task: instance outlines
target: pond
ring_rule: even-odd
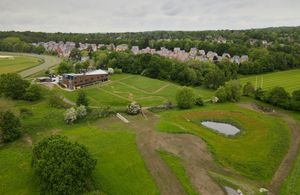
[[[220,133],[224,134],[228,136],[229,135],[235,135],[240,132],[240,131],[241,130],[236,127],[230,124],[218,122],[208,121],[204,121],[200,123],[202,124],[202,125],[206,127],[214,130]]]

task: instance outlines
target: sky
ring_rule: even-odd
[[[21,31],[65,32],[91,33],[102,32],[132,32],[162,30],[183,30],[187,31],[194,30],[240,29],[258,28],[282,26],[300,26],[300,0],[46,0],[0,0],[0,31],[6,31],[10,30]]]

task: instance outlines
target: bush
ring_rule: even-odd
[[[71,108],[67,110],[66,111],[64,115],[64,119],[67,124],[73,124],[77,119],[77,113],[75,109],[76,108],[71,107],[73,108]]]
[[[32,166],[34,170],[39,177],[41,185],[42,194],[81,194],[88,191],[91,184],[92,174],[96,164],[96,160],[92,158],[88,151],[86,147],[82,145],[77,143],[73,143],[69,141],[64,137],[56,135],[44,139],[36,144],[33,149],[32,162]]]
[[[250,96],[250,97],[254,96],[255,92],[255,89],[252,83],[250,82],[248,82],[244,85],[243,90],[243,95],[246,96]]]
[[[4,112],[1,112],[0,115],[0,128],[2,136],[3,141],[6,142],[11,142],[15,140],[20,137],[21,133],[21,123],[18,117],[13,114],[12,112],[8,111]]]
[[[195,105],[200,106],[204,106],[204,102],[202,98],[203,97],[198,96],[195,100]]]
[[[258,100],[265,101],[266,97],[266,90],[265,92],[262,88],[258,88],[255,92],[254,94],[254,98]]]
[[[131,115],[136,115],[140,113],[141,112],[141,108],[140,104],[137,103],[137,102],[134,102],[130,103],[127,107],[127,113]]]
[[[233,81],[229,81],[225,83],[225,88],[227,96],[227,100],[229,101],[236,102],[240,100],[241,96],[241,87],[242,87],[239,81],[237,80],[231,80]]]
[[[2,94],[7,97],[14,99],[23,99],[26,92],[26,88],[30,85],[28,81],[22,79],[21,76],[15,73],[7,73],[9,74],[4,74],[0,75],[0,95]]]
[[[290,98],[291,98],[289,94],[284,88],[280,87],[275,87],[269,91],[267,95],[267,102],[273,104],[271,105],[279,106],[285,108],[289,108],[290,106],[289,101],[290,103]]]
[[[76,102],[77,107],[78,106],[82,105],[88,107],[88,99],[86,93],[83,91],[79,91]]]
[[[217,90],[216,89],[215,95],[218,99],[217,103],[218,102],[221,102],[219,103],[226,102],[227,100],[227,94],[224,86],[219,87]]]
[[[83,118],[87,115],[87,110],[85,106],[81,105],[82,106],[77,107],[76,111],[77,117],[78,119]]]
[[[296,90],[298,91],[294,91],[292,94],[291,103],[291,108],[294,110],[300,111],[300,90]]]
[[[240,100],[241,94],[241,84],[236,80],[231,80],[233,81],[226,82],[224,87],[222,86],[218,88],[215,94],[216,96],[219,100],[219,102],[224,102],[229,101],[236,102]]]
[[[40,99],[41,97],[41,90],[39,86],[37,85],[31,84],[33,85],[31,85],[27,88],[25,93],[24,95],[24,99],[28,101],[35,101]]]
[[[195,96],[192,90],[193,89],[191,89],[187,87],[184,87],[178,91],[176,95],[177,106],[181,109],[186,109],[191,108],[194,104],[194,100],[195,102],[194,96]]]

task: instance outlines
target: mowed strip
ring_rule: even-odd
[[[251,82],[255,86],[257,82],[257,87],[261,87],[261,85],[263,89],[270,89],[277,86],[282,87],[283,87],[290,93],[296,90],[300,90],[300,69],[294,69],[296,70],[291,70],[278,72],[265,74],[252,76],[244,77],[239,80],[244,84],[248,82]]]

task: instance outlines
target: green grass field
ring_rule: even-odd
[[[71,140],[76,141],[85,145],[97,161],[97,165],[93,175],[96,190],[109,194],[159,194],[159,190],[151,177],[137,148],[135,140],[135,134],[133,130],[128,129],[119,121],[114,121],[110,123],[105,119],[92,122],[83,122],[70,126],[66,125],[63,120],[64,109],[57,109],[49,107],[47,101],[43,100],[35,103],[31,103],[20,101],[11,101],[0,99],[0,109],[13,109],[17,114],[20,108],[26,108],[32,111],[33,115],[24,117],[22,119],[24,133],[23,137],[13,143],[0,146],[0,165],[1,169],[0,180],[0,194],[39,194],[39,189],[38,182],[31,167],[31,153],[32,147],[30,142],[35,143],[44,137],[51,135],[55,133],[65,135]],[[102,128],[103,123],[107,123],[106,128]]]
[[[265,74],[252,76],[248,76],[240,78],[240,81],[244,84],[250,81],[255,87],[256,85],[256,78],[257,80],[257,87],[261,87],[261,85],[263,89],[269,89],[277,86],[282,87],[284,87],[287,91],[291,93],[295,90],[300,90],[300,69],[294,69],[296,70],[292,70],[277,72]]]
[[[111,81],[98,85],[91,86],[83,89],[87,94],[89,98],[90,102],[92,106],[100,106],[104,105],[115,106],[123,106],[127,105],[130,101],[136,101],[143,106],[151,106],[160,105],[167,101],[171,101],[175,104],[175,97],[178,90],[181,86],[166,81],[162,81],[141,76],[137,75],[123,74],[117,74],[109,77]],[[195,94],[202,96],[204,99],[208,99],[213,96],[213,92],[209,90],[202,88],[193,88]],[[55,89],[59,93],[63,93],[64,96],[73,101],[75,101],[77,96],[77,91],[71,92],[66,91],[59,89]]]
[[[197,109],[182,111],[172,111],[161,113],[161,120],[157,127],[159,131],[178,133],[190,133],[198,136],[207,142],[213,155],[218,163],[225,167],[230,168],[247,177],[255,180],[265,182],[270,180],[288,149],[290,137],[287,125],[280,119],[276,117],[272,117],[252,111],[244,109],[233,103],[229,104],[210,105]],[[233,124],[241,129],[241,133],[234,137],[227,137],[206,128],[199,123],[205,120],[210,120],[227,122]]]
[[[0,56],[0,73],[4,73],[19,72],[26,69],[36,66],[44,62],[43,61],[43,60],[39,58],[28,56],[13,56],[13,58],[1,58]]]

